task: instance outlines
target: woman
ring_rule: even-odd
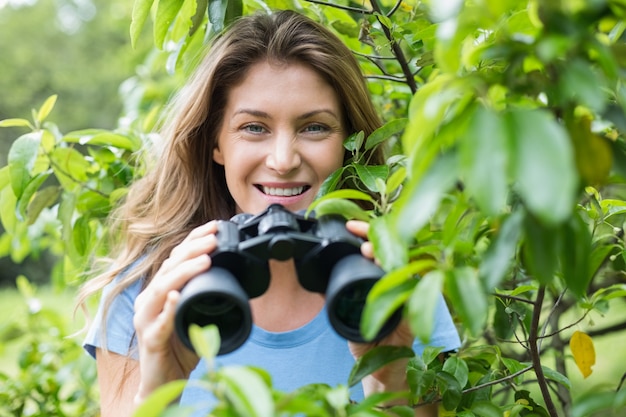
[[[112,229],[119,232],[119,244],[110,268],[86,285],[86,296],[104,288],[101,305],[85,342],[86,349],[97,359],[103,416],[126,416],[159,386],[174,379],[197,379],[206,368],[196,355],[184,347],[174,332],[174,313],[180,289],[195,276],[211,267],[211,253],[216,247],[216,219],[227,219],[240,212],[257,214],[274,202],[294,211],[308,208],[326,177],[341,166],[346,157],[342,141],[352,133],[362,131],[368,135],[380,125],[358,65],[348,49],[330,31],[293,11],[241,18],[216,40],[188,83],[176,97],[163,130],[164,145],[152,170],[133,186],[123,206],[114,214]],[[298,283],[293,261],[270,261],[271,283],[266,293],[250,301],[254,324],[252,335],[240,349],[218,358],[218,363],[254,364],[269,370],[278,389],[291,390],[310,382],[322,382],[334,385],[346,382],[355,357],[359,357],[372,346],[347,342],[333,333],[324,315],[324,295],[305,291]],[[365,379],[353,394],[356,400],[375,391],[406,389],[404,363],[396,363]],[[459,339],[443,302],[432,343],[450,350],[458,348]],[[380,343],[411,346],[413,338],[403,325]],[[202,404],[207,394],[187,388],[180,401],[185,404]],[[349,221],[346,228],[358,236],[366,237],[367,224]],[[377,149],[369,159],[374,163],[383,163],[383,157]],[[361,248],[366,256],[374,256],[370,243]]]

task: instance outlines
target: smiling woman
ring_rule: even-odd
[[[340,40],[320,25],[296,13],[285,11],[267,15],[256,15],[240,19],[216,39],[198,69],[174,101],[169,120],[162,132],[166,144],[154,169],[133,186],[125,202],[112,217],[119,242],[110,268],[87,284],[84,296],[103,289],[102,302],[84,345],[97,360],[103,416],[126,416],[160,386],[176,379],[200,380],[207,371],[207,364],[181,342],[174,330],[174,317],[181,289],[191,280],[211,267],[220,232],[218,219],[228,219],[238,213],[257,214],[276,202],[293,211],[307,209],[325,179],[351,156],[343,147],[344,138],[361,130],[367,136],[380,126],[357,62]],[[267,291],[250,301],[254,325],[250,337],[242,347],[218,358],[218,364],[252,365],[268,370],[279,390],[289,391],[311,383],[338,385],[347,381],[355,361],[371,350],[374,344],[348,342],[333,331],[326,314],[324,294],[309,292],[300,285],[294,260],[269,259],[268,266],[271,277]],[[355,401],[375,392],[407,390],[406,362],[398,361],[367,377],[350,392]],[[431,343],[451,351],[461,344],[443,300],[438,304]],[[213,398],[191,382],[184,391],[180,401],[205,416]],[[401,325],[377,344],[411,347],[420,353],[425,347],[416,341],[406,325]],[[348,222],[347,230],[365,239],[369,225],[361,222]],[[370,150],[361,149],[372,163],[381,164],[384,159],[379,147]],[[362,245],[363,256],[372,257],[371,243]],[[418,415],[432,415],[433,409],[421,408]]]
[[[317,73],[308,66],[297,62],[287,63],[276,63],[265,61],[252,66],[245,80],[233,88],[229,94],[217,145],[213,153],[213,160],[224,167],[227,186],[237,205],[237,212],[258,213],[272,203],[281,204],[293,211],[304,210],[311,204],[324,180],[334,171],[342,166],[343,158],[343,140],[347,136],[341,104],[335,90]]]

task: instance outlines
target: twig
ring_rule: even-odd
[[[398,77],[390,75],[366,75],[365,78],[368,79],[376,79],[392,81],[396,82],[405,83],[405,78],[401,77]]]
[[[520,297],[508,295],[496,293],[492,293],[492,295],[497,297],[514,301],[517,301],[529,304],[534,305],[534,301],[530,300]]]
[[[400,46],[392,35],[389,29],[381,22],[379,16],[377,18],[387,39],[390,41],[392,50],[399,64],[406,79],[406,82],[410,88],[413,94],[417,92],[417,85],[408,64],[408,62]],[[377,0],[371,0],[370,2],[374,12],[380,15],[383,14],[380,6]]]
[[[550,395],[548,384],[542,368],[539,345],[538,341],[539,323],[545,292],[545,287],[541,286],[537,292],[529,337],[529,346],[533,368],[538,380],[537,382],[540,388],[548,412],[551,417],[558,417],[558,413]]]
[[[559,305],[566,291],[566,289],[561,292],[561,293],[555,302],[550,311],[542,329],[541,333],[538,338],[539,348],[540,351],[541,349],[541,345],[544,337],[546,333],[548,324],[549,324],[552,317]]]
[[[492,381],[487,382],[467,389],[462,391],[462,394],[466,394],[472,392],[491,386],[506,382],[515,378],[533,369],[532,365],[529,366],[518,371],[505,377]]]
[[[370,15],[374,14],[375,13],[371,10],[360,8],[340,5],[319,0],[304,0],[307,2],[316,4],[335,8],[347,11]]]
[[[390,18],[398,9],[402,3],[403,0],[398,0],[394,6],[386,15],[386,17]]]

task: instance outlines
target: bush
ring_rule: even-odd
[[[85,354],[80,344],[70,334],[67,318],[55,309],[42,305],[35,292],[35,288],[22,275],[17,281],[21,300],[15,303],[15,308],[26,313],[2,324],[0,328],[0,341],[6,347],[12,345],[19,346],[18,367],[16,374],[0,373],[0,416],[12,417],[27,416],[48,417],[53,416],[64,417],[84,416],[86,417],[99,415],[95,362]]]

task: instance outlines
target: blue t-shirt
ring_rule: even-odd
[[[322,309],[314,319],[300,328],[286,332],[269,332],[255,325],[248,340],[237,350],[217,357],[215,366],[240,365],[251,365],[264,369],[271,375],[273,386],[280,391],[290,392],[310,383],[323,383],[333,386],[347,383],[354,361],[348,347],[348,342],[337,334],[329,323],[326,310]],[[135,331],[133,325],[134,301],[141,289],[142,282],[138,281],[121,293],[113,302],[109,310],[106,325],[106,348],[112,352],[137,358]],[[435,328],[430,341],[431,346],[443,347],[445,351],[457,349],[460,345],[459,337],[442,296],[437,308]],[[189,383],[181,398],[181,405],[193,406],[203,410],[204,416],[213,404],[212,394]],[[102,303],[84,341],[84,348],[95,358],[95,348],[103,348],[102,329]],[[207,371],[207,363],[202,359],[191,374],[190,381],[199,380]],[[357,401],[363,400],[362,385],[358,384],[351,389],[351,398]],[[417,354],[421,354],[424,347],[417,339],[413,347]],[[103,297],[109,293],[116,280],[103,289]]]

